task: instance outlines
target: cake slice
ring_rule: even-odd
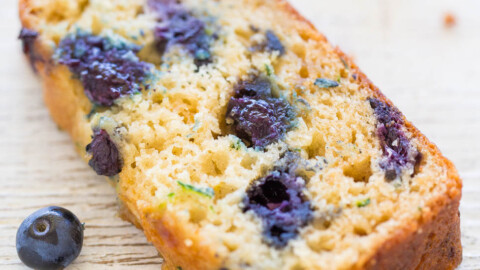
[[[24,51],[43,83],[45,102],[58,125],[70,134],[80,154],[97,174],[107,176],[116,188],[124,216],[143,230],[165,259],[164,269],[452,269],[460,263],[462,257],[458,210],[462,184],[454,167],[401,113],[367,78],[347,56],[335,48],[284,0],[19,0],[19,9],[23,28],[20,34]]]

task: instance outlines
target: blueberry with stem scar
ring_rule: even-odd
[[[81,251],[83,243],[83,233],[84,227],[77,217],[70,211],[60,207],[52,206],[38,210],[25,219],[20,226],[17,232],[16,239],[16,246],[19,257],[24,264],[31,268],[40,270],[63,269],[73,262],[79,255]]]

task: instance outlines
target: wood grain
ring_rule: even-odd
[[[335,44],[354,57],[365,72],[432,141],[436,142],[445,155],[454,161],[464,181],[463,198],[461,202],[461,220],[464,260],[459,269],[480,269],[480,156],[480,90],[476,82],[480,75],[480,15],[480,2],[475,0],[403,0],[345,0],[331,1],[309,0],[292,0],[293,4],[323,32]],[[114,191],[104,179],[95,175],[78,157],[67,135],[59,130],[50,119],[42,100],[40,85],[20,52],[20,43],[15,39],[19,29],[16,0],[3,0],[0,12],[0,50],[2,58],[0,66],[0,269],[26,269],[17,258],[15,247],[15,235],[17,227],[28,214],[43,206],[56,205],[68,207],[86,223],[85,242],[82,254],[69,269],[159,269],[162,262],[156,251],[145,239],[142,232],[117,217]],[[457,24],[451,28],[443,26],[443,17],[448,11],[456,16]]]

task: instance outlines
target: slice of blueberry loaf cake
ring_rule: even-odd
[[[461,252],[458,209],[462,184],[453,165],[388,101],[347,56],[335,48],[284,0],[20,0],[19,7],[23,27],[20,35],[26,55],[43,82],[45,101],[58,125],[70,134],[79,152],[97,174],[107,176],[116,188],[124,216],[143,230],[165,259],[165,269],[434,269],[453,269],[461,262]]]

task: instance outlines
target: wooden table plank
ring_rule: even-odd
[[[345,52],[354,56],[361,67],[370,77],[428,137],[432,139],[457,166],[464,181],[464,195],[461,203],[462,237],[464,249],[464,260],[460,269],[480,269],[480,159],[480,91],[476,81],[480,76],[478,64],[480,60],[480,2],[475,0],[403,0],[344,0],[332,1],[310,0],[291,0],[334,44],[339,45]],[[83,252],[70,269],[159,269],[162,260],[140,231],[117,217],[114,191],[107,182],[93,173],[77,156],[69,139],[50,119],[42,100],[39,84],[20,52],[20,44],[16,39],[19,28],[16,5],[17,0],[3,0],[0,12],[0,50],[2,57],[0,70],[0,202],[0,269],[25,269],[16,256],[15,235],[17,227],[24,217],[40,207],[55,204],[67,207],[80,216],[87,225]],[[452,29],[443,26],[443,16],[448,11],[456,15],[458,22]]]

